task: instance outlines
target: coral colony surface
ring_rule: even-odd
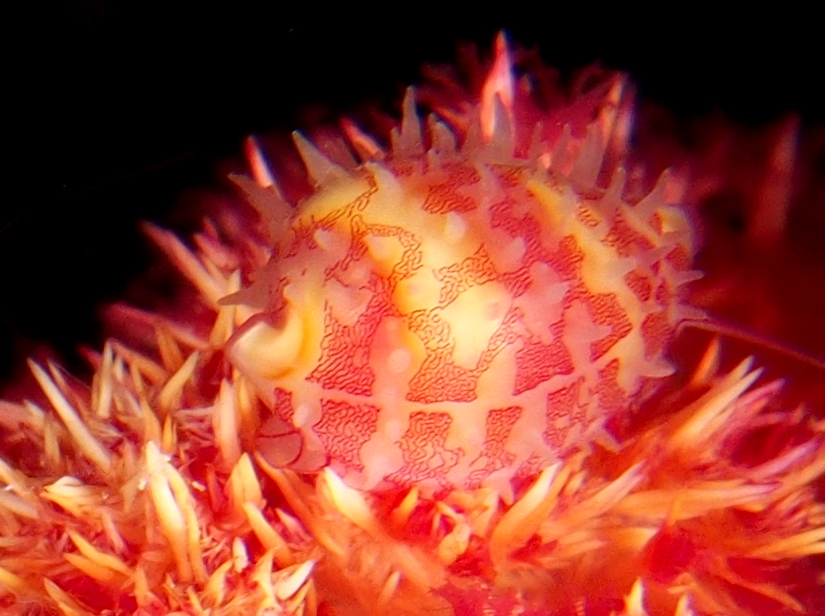
[[[95,376],[81,383],[52,362],[30,362],[32,385],[27,399],[0,402],[0,604],[4,613],[35,615],[211,615],[676,616],[822,613],[825,509],[818,478],[825,472],[825,424],[803,400],[792,402],[747,353],[733,357],[712,315],[691,306],[698,238],[692,215],[682,205],[697,189],[684,167],[651,180],[644,159],[628,147],[633,109],[625,76],[593,68],[565,88],[532,54],[512,52],[501,35],[483,76],[432,69],[427,82],[405,95],[399,121],[389,134],[373,134],[345,119],[338,129],[295,135],[292,153],[306,168],[306,177],[273,177],[264,142],[247,141],[248,173],[231,177],[250,206],[219,212],[191,239],[148,224],[146,229],[197,297],[171,312],[115,307],[122,333],[90,356]],[[766,199],[765,234],[781,225],[781,213]]]

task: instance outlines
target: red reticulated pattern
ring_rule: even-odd
[[[555,340],[547,345],[535,337],[524,340],[523,344],[516,352],[515,360],[516,364],[516,376],[512,395],[517,395],[535,388],[542,383],[557,375],[569,375],[573,373],[574,369],[573,361],[569,351],[561,340],[564,324],[561,320],[550,326]]]
[[[360,471],[364,468],[359,453],[361,446],[368,441],[377,428],[379,408],[370,404],[360,404],[354,405],[344,401],[321,399],[322,419],[312,427],[314,431],[324,445],[329,456],[341,463]]]
[[[464,163],[452,163],[443,166],[446,176],[443,181],[431,184],[426,198],[422,206],[425,211],[435,214],[443,214],[449,212],[467,212],[476,208],[476,202],[471,196],[462,193],[461,188],[479,183],[482,178],[474,166]]]
[[[547,395],[546,402],[546,423],[543,435],[545,440],[557,450],[561,450],[565,445],[568,434],[583,427],[587,419],[584,406],[580,399],[583,381],[579,379],[567,387],[555,391]]]
[[[487,248],[483,245],[471,256],[458,263],[436,269],[433,276],[442,283],[439,299],[439,305],[443,307],[455,300],[459,295],[474,286],[497,280],[499,276],[487,252]]]
[[[485,440],[480,454],[473,462],[475,469],[470,472],[467,483],[470,489],[480,487],[485,479],[492,473],[511,466],[515,459],[515,455],[507,450],[507,441],[516,422],[524,412],[520,406],[511,406],[506,408],[490,410],[487,414]],[[479,462],[484,462],[480,466]]]
[[[403,458],[403,466],[386,478],[390,483],[398,485],[414,485],[433,479],[440,487],[448,487],[449,483],[446,479],[448,472],[457,465],[460,457],[464,456],[464,451],[460,448],[448,448],[447,440],[453,419],[449,413],[437,412],[416,411],[409,416],[409,427],[398,442]]]
[[[610,414],[629,411],[647,375],[638,366],[659,360],[675,328],[674,308],[680,300],[679,286],[666,276],[690,267],[690,248],[661,231],[662,223],[642,228],[628,205],[603,205],[596,194],[576,201],[573,189],[558,175],[543,181],[560,196],[558,202],[545,203],[526,187],[530,173],[520,166],[472,164],[465,161],[441,165],[430,172],[419,165],[393,165],[394,191],[390,200],[376,176],[364,171],[367,189],[354,200],[330,209],[328,196],[322,213],[314,214],[312,200],[299,213],[291,236],[276,252],[277,300],[292,297],[315,298],[296,307],[309,328],[319,331],[319,347],[286,383],[276,382],[275,415],[294,424],[294,406],[305,408],[298,428],[345,478],[360,486],[368,475],[375,486],[431,485],[435,490],[453,485],[480,486],[493,473],[518,473],[550,463],[566,448],[584,446],[584,439]],[[613,261],[639,262],[639,266],[613,281],[592,284],[585,273],[596,242],[603,260],[606,249],[613,251]],[[635,336],[639,358],[618,354],[618,343]],[[316,240],[318,232],[340,238],[335,251]],[[346,293],[367,299],[342,307]],[[430,299],[406,301],[401,289]],[[309,268],[318,268],[322,276],[307,276]],[[551,210],[574,203],[569,212]],[[563,216],[563,229],[552,226]]]

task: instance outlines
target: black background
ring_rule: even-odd
[[[547,63],[567,70],[597,61],[630,72],[644,98],[660,102],[687,118],[719,109],[737,121],[759,124],[798,110],[807,123],[822,123],[825,112],[821,81],[823,56],[813,15],[789,12],[760,16],[750,12],[728,16],[692,5],[660,7],[655,13],[542,3],[538,8],[513,2],[498,6],[493,15],[440,3],[393,3],[392,8],[340,8],[331,13],[321,8],[237,2],[203,8],[199,3],[76,0],[27,8],[25,15],[10,16],[6,27],[12,44],[5,57],[4,98],[11,105],[6,114],[6,161],[0,208],[0,376],[5,376],[42,342],[54,347],[71,368],[80,364],[73,350],[79,343],[100,347],[99,306],[120,297],[127,282],[152,264],[152,257],[136,226],[140,219],[167,221],[168,212],[194,187],[215,181],[215,161],[240,153],[244,135],[298,122],[298,110],[320,100],[340,110],[378,94],[396,96],[402,85],[418,80],[421,63],[452,61],[458,40],[473,40],[488,50],[497,31],[506,27],[513,41],[540,48]]]

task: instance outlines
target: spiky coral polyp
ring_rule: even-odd
[[[314,614],[652,616],[813,612],[824,583],[815,558],[825,553],[825,510],[814,483],[825,471],[825,426],[800,409],[785,408],[778,382],[761,382],[749,359],[720,372],[720,346],[713,342],[701,360],[666,379],[662,348],[679,320],[690,314],[676,293],[689,274],[690,239],[684,217],[664,201],[679,185],[666,177],[648,198],[634,197],[615,171],[628,121],[618,76],[549,115],[571,121],[572,132],[522,130],[535,111],[522,88],[509,92],[507,52],[500,41],[496,65],[482,96],[481,123],[438,103],[438,92],[422,92],[452,127],[432,121],[423,138],[409,97],[401,129],[387,152],[348,122],[344,131],[367,163],[327,159],[308,140],[297,139],[317,192],[295,212],[284,202],[254,142],[250,146],[254,180],[237,180],[263,215],[261,229],[247,229],[228,211],[222,230],[209,222],[191,250],[171,233],[150,226],[149,233],[194,286],[212,321],[206,325],[120,306],[125,338],[133,343],[148,329],[147,352],[114,340],[92,359],[96,374],[88,387],[52,364],[30,364],[38,390],[24,403],[2,402],[0,421],[5,431],[0,468],[0,601],[5,609],[25,615]],[[436,427],[441,416],[461,425],[460,410],[471,409],[468,432],[415,431],[419,415]],[[480,364],[494,373],[467,390],[466,379]],[[351,429],[353,413],[375,423],[371,433]],[[381,388],[351,392],[376,365],[371,382]],[[444,391],[472,391],[473,399],[445,399]],[[430,360],[440,367],[429,376],[416,378]],[[646,378],[666,386],[652,396]]]

